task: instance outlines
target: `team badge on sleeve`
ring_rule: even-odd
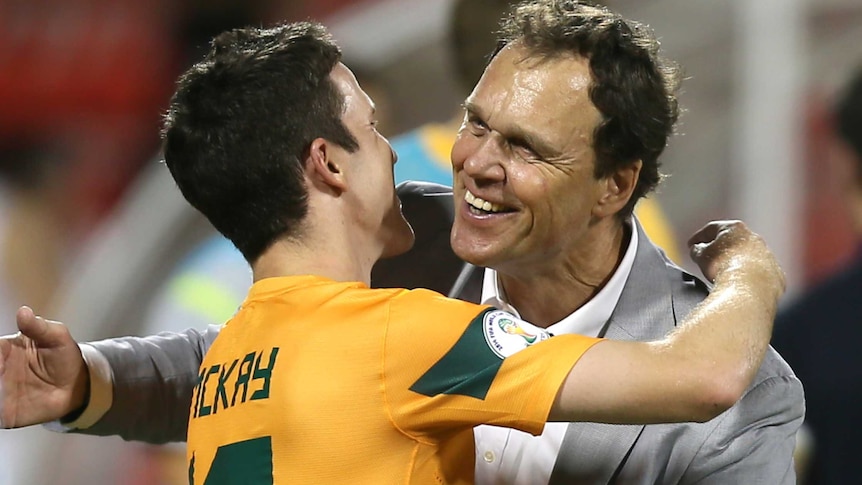
[[[410,390],[428,396],[434,396],[442,394],[471,396],[480,399],[484,399],[493,381],[505,358],[531,345],[547,339],[551,336],[546,330],[534,326],[516,317],[510,313],[493,308],[486,308],[474,318],[448,352],[442,357],[411,386]]]
[[[550,334],[545,330],[522,320],[507,312],[499,310],[495,310],[485,313],[483,320],[483,331],[486,342],[492,351],[501,358],[505,358],[531,345],[550,338]]]

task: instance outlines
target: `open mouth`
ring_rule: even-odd
[[[465,190],[464,200],[466,201],[470,212],[475,215],[485,215],[502,213],[513,212],[514,210],[505,206],[487,201],[472,194],[469,190]]]

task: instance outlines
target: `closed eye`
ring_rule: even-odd
[[[526,140],[519,139],[510,139],[509,143],[512,148],[534,157],[538,157],[538,154]]]
[[[471,129],[475,132],[481,131],[483,132],[488,130],[488,126],[482,119],[475,115],[468,114],[467,119],[467,123]]]

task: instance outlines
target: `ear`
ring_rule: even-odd
[[[602,179],[601,194],[593,210],[593,214],[597,217],[603,218],[617,214],[624,208],[631,198],[639,179],[639,175],[642,167],[642,160],[637,160],[621,168]]]
[[[308,153],[306,163],[307,174],[315,184],[321,184],[329,187],[340,193],[347,190],[346,178],[341,165],[342,158],[338,156],[343,150],[339,147],[323,138],[316,138],[311,144]]]

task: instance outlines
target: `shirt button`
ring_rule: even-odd
[[[484,460],[488,463],[493,463],[495,459],[495,455],[493,451],[486,451],[483,456]]]

